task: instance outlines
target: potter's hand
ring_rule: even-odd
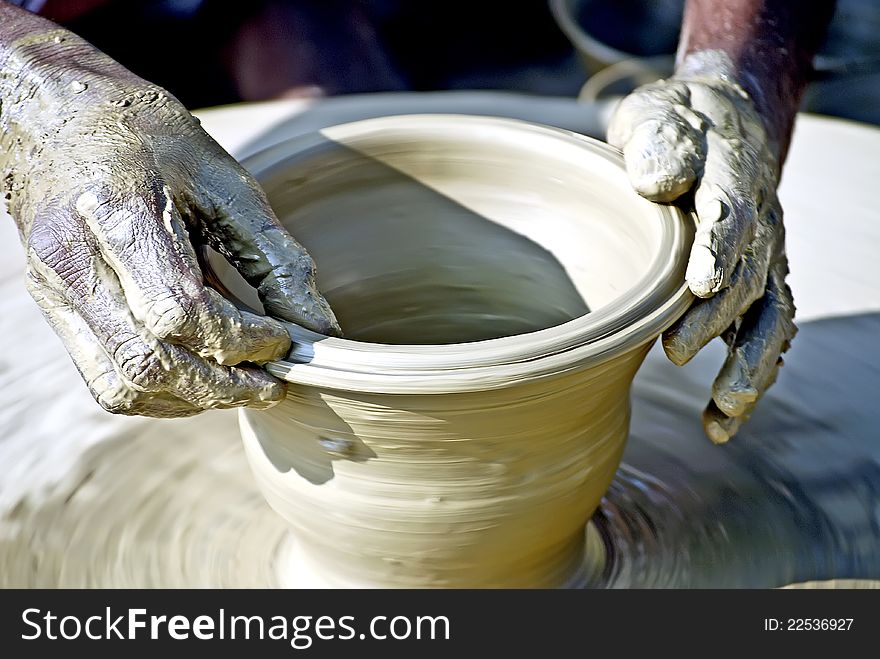
[[[205,133],[185,108],[164,90],[140,80],[72,34],[56,29],[23,37],[8,50],[3,73],[0,163],[4,172],[10,209],[26,246],[28,289],[72,356],[95,399],[111,412],[157,416],[185,416],[205,409],[244,405],[268,406],[284,397],[284,385],[254,364],[285,356],[290,342],[284,326],[276,320],[240,311],[204,283],[194,243],[207,243],[223,254],[258,291],[269,314],[327,333],[337,328],[333,314],[315,287],[314,264],[306,252],[281,227],[256,182]]]
[[[785,279],[788,271],[781,208],[775,191],[778,183],[778,155],[769,145],[761,117],[725,62],[684,61],[673,78],[641,87],[621,102],[608,130],[608,141],[622,149],[631,182],[640,195],[657,202],[672,202],[691,190],[699,223],[686,274],[687,284],[698,298],[688,312],[664,334],[663,345],[670,360],[681,366],[713,338],[721,335],[728,344],[728,357],[712,388],[712,399],[702,418],[707,435],[716,443],[726,442],[749,416],[759,398],[774,381],[784,353],[795,333],[793,300]]]

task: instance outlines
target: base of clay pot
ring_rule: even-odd
[[[305,549],[294,532],[290,532],[279,544],[274,558],[275,576],[279,587],[292,589],[357,588],[383,587],[381,584],[341,580],[337,574],[326,569]],[[601,587],[602,578],[609,566],[608,534],[602,531],[595,522],[591,520],[585,528],[582,543],[573,551],[570,569],[555,587],[563,589],[574,589],[596,587]],[[512,575],[511,581],[515,583],[516,575]]]

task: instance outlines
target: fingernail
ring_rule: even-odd
[[[722,272],[715,253],[704,245],[693,245],[685,276],[690,289],[694,295],[703,298],[712,297],[720,288],[722,277]]]
[[[714,419],[704,421],[704,431],[712,443],[719,445],[728,442],[731,436],[726,430],[721,423]]]
[[[685,332],[673,329],[664,334],[662,340],[662,345],[665,353],[668,359],[677,366],[682,366],[692,359],[697,352],[690,343],[693,343],[683,338]]]
[[[749,369],[738,352],[734,352],[713,384],[713,399],[720,410],[729,417],[740,416],[746,413],[759,397],[759,393],[752,381]]]
[[[253,345],[248,347],[246,352],[238,345],[232,350],[222,349],[213,351],[208,355],[221,365],[232,366],[247,362],[261,365],[271,361],[282,359],[289,353],[291,346],[290,338],[283,326],[278,323],[282,335],[264,337],[262,346]],[[276,323],[273,319],[266,319]]]
[[[714,444],[719,445],[728,442],[737,432],[742,422],[741,418],[732,418],[725,415],[711,402],[704,411],[702,417],[703,427],[707,436]]]
[[[321,334],[328,336],[342,337],[341,327],[332,312],[330,316],[312,314],[308,314],[306,318],[308,322],[308,328]]]
[[[720,410],[729,416],[738,416],[744,414],[748,409],[758,398],[758,392],[753,386],[743,386],[741,387],[733,388],[718,392],[713,395],[713,399]]]
[[[284,336],[275,339],[267,343],[260,351],[248,356],[248,361],[262,365],[268,362],[283,359],[287,356],[291,348],[291,344],[290,337],[284,329]]]
[[[259,388],[255,395],[247,405],[256,409],[267,409],[276,405],[286,398],[286,385],[280,381],[273,381]]]
[[[314,302],[313,308],[303,308],[303,313],[312,324],[311,329],[325,335],[341,337],[342,331],[338,321],[329,304],[323,296],[316,291],[311,298]]]
[[[286,357],[290,351],[292,346],[290,337],[285,326],[279,321],[273,318],[265,317],[264,320],[270,322],[273,330],[273,340],[268,342],[265,350],[266,356],[264,360],[256,363],[262,363],[282,359]]]
[[[726,212],[724,204],[717,198],[712,198],[700,204],[699,204],[696,210],[701,224],[717,222],[723,218]]]
[[[653,165],[644,171],[637,172],[631,180],[632,185],[640,195],[654,202],[666,203],[674,201],[686,192],[690,186],[690,181],[655,170],[657,166]]]

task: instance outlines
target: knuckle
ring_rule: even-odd
[[[65,254],[65,242],[60,235],[57,227],[48,223],[38,223],[33,226],[27,240],[27,246],[30,256],[52,269],[64,260]]]
[[[70,289],[75,287],[92,271],[93,261],[89,246],[79,232],[62,222],[41,222],[34,225],[26,241],[29,290],[36,290],[45,285],[47,279],[52,282],[60,289]]]
[[[198,325],[200,305],[198,299],[184,293],[167,292],[156,299],[149,305],[146,317],[144,321],[147,328],[157,337],[163,339],[185,339],[190,337]]]
[[[141,392],[160,390],[167,373],[158,354],[142,343],[133,339],[120,345],[114,352],[114,360],[123,378],[133,387]]]
[[[105,176],[83,185],[79,186],[72,193],[71,205],[78,216],[88,222],[103,222],[121,202],[121,196],[117,190],[118,185],[111,176]]]
[[[104,372],[88,380],[86,384],[95,401],[106,411],[113,414],[131,415],[137,413],[137,405],[140,394],[122,381],[111,367]]]
[[[97,403],[106,411],[113,414],[128,415],[134,415],[138,413],[138,401],[139,397],[138,393],[120,383],[103,391],[98,391],[92,390],[92,394]]]

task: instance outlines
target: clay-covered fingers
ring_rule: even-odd
[[[790,289],[785,282],[787,271],[787,261],[782,256],[771,264],[764,296],[753,305],[743,317],[725,363],[713,385],[713,399],[719,410],[731,417],[741,416],[747,413],[762,394],[775,380],[781,361],[781,356],[788,348],[796,333],[794,321],[795,309]]]
[[[638,193],[653,201],[670,202],[694,188],[694,203],[699,222],[686,273],[686,279],[692,292],[698,297],[707,298],[717,293],[729,284],[744,252],[754,235],[758,209],[764,195],[776,186],[776,164],[765,145],[759,116],[735,90],[718,85],[672,79],[644,86],[626,97],[617,108],[608,130],[608,142],[622,149],[630,181]]]
[[[121,286],[123,296],[135,319],[156,338],[183,347],[200,356],[222,364],[237,364],[246,361],[260,363],[283,357],[289,349],[289,337],[283,325],[275,320],[241,311],[215,291],[206,287],[185,225],[168,188],[155,183],[146,187],[142,195],[118,197],[110,190],[84,192],[76,199],[76,211],[92,235],[103,260],[110,265]]]
[[[742,316],[746,313],[753,303],[764,295],[770,263],[775,259],[783,258],[784,238],[780,218],[782,213],[774,197],[763,210],[765,216],[759,223],[752,242],[745,250],[730,279],[729,285],[711,297],[704,299],[697,299],[684,315],[663,334],[663,347],[670,360],[677,365],[684,365],[703,347],[714,338],[721,335]]]
[[[31,269],[26,279],[28,290],[49,324],[60,338],[93,397],[107,411],[133,413],[136,408],[144,415],[163,418],[191,416],[203,410],[169,394],[158,392],[146,400],[136,400],[142,395],[126,384],[101,346],[98,338],[62,295],[49,285],[35,270]]]
[[[622,149],[629,178],[635,190],[652,201],[670,202],[690,190],[698,224],[685,275],[689,289],[698,298],[688,310],[663,336],[663,347],[671,360],[681,366],[713,338],[722,336],[729,347],[726,363],[713,385],[712,401],[704,413],[704,429],[714,442],[727,441],[751,413],[758,399],[775,379],[783,354],[794,335],[794,305],[784,280],[787,269],[781,211],[776,195],[779,170],[775,143],[768,139],[763,121],[744,88],[737,81],[737,69],[725,55],[711,52],[707,55],[691,54],[679,62],[674,78],[641,87],[624,99],[616,110],[608,131],[608,141]]]
[[[329,305],[317,288],[315,263],[303,247],[283,228],[256,181],[232,159],[223,159],[205,186],[208,197],[201,204],[201,228],[205,240],[226,258],[257,291],[267,313],[327,335],[341,335],[340,327]]]
[[[763,204],[763,197],[775,190],[775,179],[771,173],[774,164],[764,161],[770,154],[762,154],[758,147],[745,141],[737,128],[728,125],[712,127],[706,134],[707,149],[702,176],[695,190],[694,203],[699,222],[686,273],[686,280],[694,295],[705,298],[715,294],[729,284],[745,248],[755,235],[759,206]]]
[[[106,409],[116,413],[158,416],[179,416],[192,414],[205,409],[245,405],[267,407],[284,398],[285,385],[255,366],[224,366],[181,345],[159,338],[135,313],[120,276],[105,260],[96,238],[77,213],[56,213],[39,216],[28,238],[28,274],[29,290],[63,341],[97,401]]]
[[[662,81],[641,88],[623,99],[616,110],[608,129],[608,142],[622,150],[631,184],[639,194],[653,201],[669,203],[689,191],[702,172],[706,150],[705,135],[706,124],[703,118],[691,109],[688,88],[678,83]]]
[[[784,232],[781,209],[774,192],[761,208],[754,237],[734,271],[729,286],[707,299],[697,300],[685,314],[663,335],[663,346],[670,359],[680,365],[688,361],[715,336],[723,336],[728,346],[728,356],[712,387],[712,400],[703,414],[703,424],[707,434],[714,443],[725,443],[748,418],[761,396],[774,382],[782,361],[781,356],[788,348],[796,332],[793,320],[795,311],[791,292],[785,282],[788,268],[784,250]]]
[[[782,362],[782,355],[788,348],[797,331],[794,321],[795,308],[790,290],[784,280],[787,273],[787,262],[783,256],[770,265],[765,295],[752,306],[744,317],[729,348],[727,359],[712,388],[713,398],[703,414],[703,424],[706,433],[714,443],[723,443],[729,440],[749,417],[763,394],[775,381]]]
[[[705,433],[714,444],[721,444],[725,443],[739,431],[740,427],[749,419],[749,414],[744,414],[737,417],[729,417],[721,411],[718,408],[712,400],[702,414],[702,423]]]

